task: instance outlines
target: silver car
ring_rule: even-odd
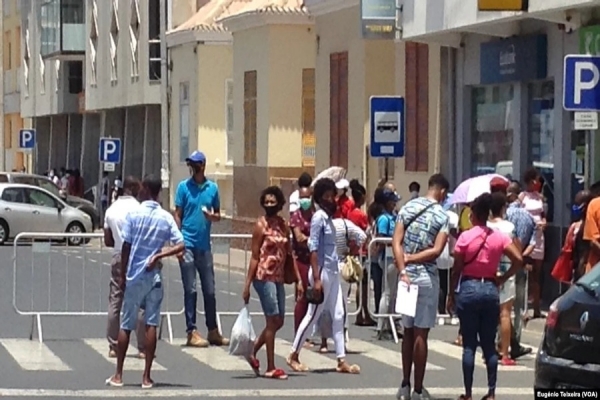
[[[61,199],[50,192],[39,187],[21,184],[0,183],[0,244],[4,244],[8,239],[16,237],[20,233],[24,232],[43,233],[58,233],[62,232],[73,233],[92,233],[92,221],[89,215],[67,204]],[[80,245],[85,241],[81,238],[74,237],[66,239],[70,245]]]

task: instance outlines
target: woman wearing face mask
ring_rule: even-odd
[[[534,249],[526,263],[530,266],[529,273],[529,278],[533,307],[533,318],[542,318],[540,306],[541,292],[541,269],[544,257],[545,249],[545,244],[544,233],[546,226],[546,221],[544,199],[542,193],[542,178],[537,169],[531,168],[525,173],[524,178],[526,189],[519,197],[522,207],[528,211],[536,223],[536,230],[534,234],[535,240]]]
[[[267,361],[267,367],[264,377],[278,379],[287,379],[287,374],[281,369],[275,367],[274,359],[275,333],[282,328],[284,321],[285,307],[284,270],[287,258],[293,254],[289,238],[289,229],[283,218],[278,215],[285,203],[285,198],[280,188],[273,186],[267,188],[262,192],[260,200],[262,206],[265,211],[265,216],[259,218],[254,227],[252,239],[252,254],[243,295],[244,303],[248,304],[250,296],[250,288],[252,284],[258,295],[266,320],[266,326],[255,342],[253,355],[248,360],[256,375],[260,375],[260,365],[256,355],[263,345],[266,345]],[[298,297],[303,296],[303,290],[300,274],[294,261],[294,267],[297,281],[296,292]]]
[[[307,312],[301,323],[294,340],[291,353],[287,360],[288,365],[296,372],[309,370],[299,361],[299,354],[302,346],[323,312],[329,312],[332,318],[332,330],[337,359],[336,371],[342,373],[359,373],[360,369],[357,365],[349,365],[346,361],[344,330],[345,314],[345,308],[338,263],[338,258],[336,246],[336,232],[333,220],[337,207],[336,198],[336,187],[334,181],[328,178],[323,178],[316,182],[313,189],[313,201],[318,207],[311,220],[310,236],[308,243],[310,254],[310,262],[309,281],[313,299],[321,298],[322,302],[315,301],[309,305]]]
[[[460,400],[472,400],[472,390],[476,348],[480,345],[483,351],[487,370],[488,392],[482,399],[494,400],[497,380],[498,358],[495,346],[495,342],[500,311],[500,297],[499,290],[522,266],[522,257],[520,251],[510,238],[504,233],[490,229],[487,225],[492,203],[492,195],[486,193],[475,199],[471,206],[471,222],[473,227],[459,236],[454,248],[454,261],[450,294],[448,298],[447,311],[456,309],[460,322],[463,338],[463,349],[462,364],[465,394],[460,396]],[[511,260],[511,266],[502,276],[498,276],[498,265],[503,254]]]
[[[290,227],[292,230],[292,246],[300,274],[303,287],[305,291],[309,285],[310,253],[308,246],[308,239],[310,235],[310,222],[314,212],[311,196],[311,189],[308,187],[301,187],[298,194],[299,198],[298,203],[300,208],[290,215]],[[308,309],[308,301],[303,297],[297,300],[294,311],[294,332],[297,332],[298,328]],[[306,340],[306,346],[311,346],[310,341]]]

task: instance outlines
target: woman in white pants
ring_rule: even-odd
[[[344,328],[346,309],[338,264],[338,257],[336,249],[336,232],[332,217],[335,213],[336,209],[335,195],[337,190],[334,181],[324,177],[316,182],[313,189],[313,200],[318,209],[311,219],[310,237],[308,243],[310,252],[309,291],[309,308],[299,327],[292,347],[292,351],[287,360],[288,365],[296,372],[301,372],[309,370],[299,361],[299,352],[323,312],[329,312],[332,317],[332,330],[337,360],[336,371],[342,373],[360,373],[360,368],[356,365],[350,365],[346,362]]]

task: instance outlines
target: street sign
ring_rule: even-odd
[[[35,147],[36,141],[36,130],[34,129],[21,129],[19,132],[19,148],[24,149],[32,149]]]
[[[397,0],[361,0],[361,13],[362,35],[363,39],[378,39],[395,40],[397,31],[397,20],[399,20]]]
[[[99,161],[105,163],[112,163],[119,164],[121,161],[121,140],[117,138],[100,138],[99,147]]]
[[[563,106],[566,111],[600,111],[600,57],[585,55],[569,55],[565,57],[564,66],[564,71]]]
[[[114,172],[115,170],[115,163],[105,162],[107,163],[103,163],[103,168],[104,172]]]
[[[598,113],[593,111],[591,112],[574,112],[574,130],[598,130]]]
[[[370,99],[370,153],[372,157],[391,157],[398,158],[404,156],[404,139],[405,133],[404,114],[405,102],[403,97],[390,97],[372,96]]]

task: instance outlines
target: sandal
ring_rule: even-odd
[[[251,367],[256,376],[259,377],[260,375],[260,363],[258,359],[254,357],[249,357],[247,360],[248,363]]]
[[[359,374],[360,372],[360,368],[357,364],[349,365],[346,363],[342,363],[344,364],[339,364],[336,368],[336,372],[341,373],[355,374]]]
[[[286,360],[287,365],[295,372],[305,372],[309,371],[309,368],[305,366],[298,361],[292,360],[289,356]]]
[[[471,398],[466,396],[466,395],[463,394],[462,396],[461,394],[457,400],[470,400]]]
[[[265,378],[275,379],[284,380],[288,379],[288,375],[281,369],[274,369],[276,370],[269,371],[264,374]]]
[[[504,357],[500,360],[500,364],[503,366],[515,366],[517,365],[516,361],[510,358]]]
[[[330,353],[329,352],[328,347],[324,346],[326,347],[320,347],[319,352],[319,353],[324,354]]]
[[[123,387],[124,385],[122,381],[120,382],[118,382],[114,381],[114,376],[112,376],[105,380],[105,384],[109,386],[116,387]]]

